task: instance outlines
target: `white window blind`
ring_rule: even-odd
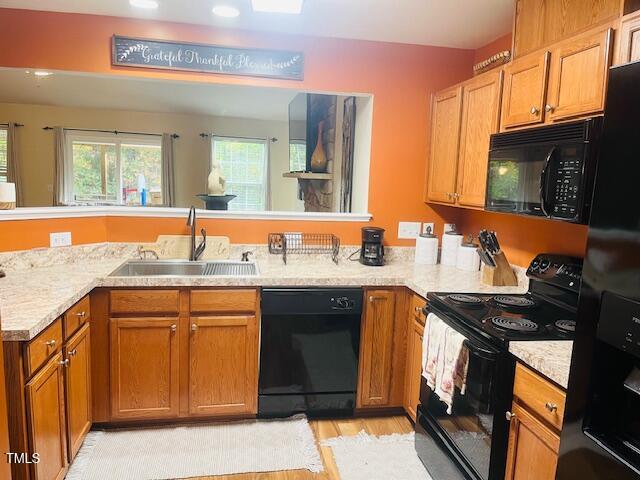
[[[226,180],[226,193],[238,196],[229,203],[229,210],[254,211],[265,211],[267,206],[267,180],[268,144],[266,139],[245,139],[213,136],[212,145],[213,151],[212,160],[221,166],[222,174]]]

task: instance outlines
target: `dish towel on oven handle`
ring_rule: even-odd
[[[433,313],[430,313],[427,318],[423,339],[422,354],[422,374],[428,385],[434,392],[447,406],[447,413],[451,415],[455,386],[459,389],[461,394],[465,394],[469,355],[468,350],[464,345],[465,337],[449,326]]]

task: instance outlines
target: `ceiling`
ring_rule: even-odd
[[[57,72],[48,77],[39,78],[20,69],[0,69],[0,103],[22,103],[71,107],[108,109],[150,112],[165,112],[284,121],[288,121],[288,104],[300,92],[295,90],[227,85],[193,83],[123,77]]]
[[[156,10],[147,10],[130,7],[128,0],[0,0],[0,7],[67,12],[72,12],[173,21],[253,30],[379,41],[464,48],[478,48],[511,31],[515,0],[305,0],[302,15],[292,15],[257,13],[251,11],[250,0],[158,0],[160,7]],[[236,19],[227,19],[214,16],[210,10],[216,4],[236,5],[242,13]]]

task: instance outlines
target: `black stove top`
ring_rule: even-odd
[[[502,343],[513,341],[540,340],[557,340],[572,339],[575,328],[575,311],[570,308],[564,308],[532,293],[512,295],[463,294],[453,293],[430,293],[427,297],[430,304],[436,309],[448,315],[454,315],[464,323],[489,337]]]

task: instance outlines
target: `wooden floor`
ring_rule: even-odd
[[[310,424],[318,441],[342,435],[347,436],[355,435],[362,430],[373,435],[386,435],[394,433],[408,433],[414,430],[410,421],[404,416],[357,418],[333,420],[309,420]],[[330,447],[319,447],[324,466],[324,472],[317,475],[306,470],[298,470],[264,473],[254,473],[204,477],[197,477],[201,480],[323,480],[340,480]]]

